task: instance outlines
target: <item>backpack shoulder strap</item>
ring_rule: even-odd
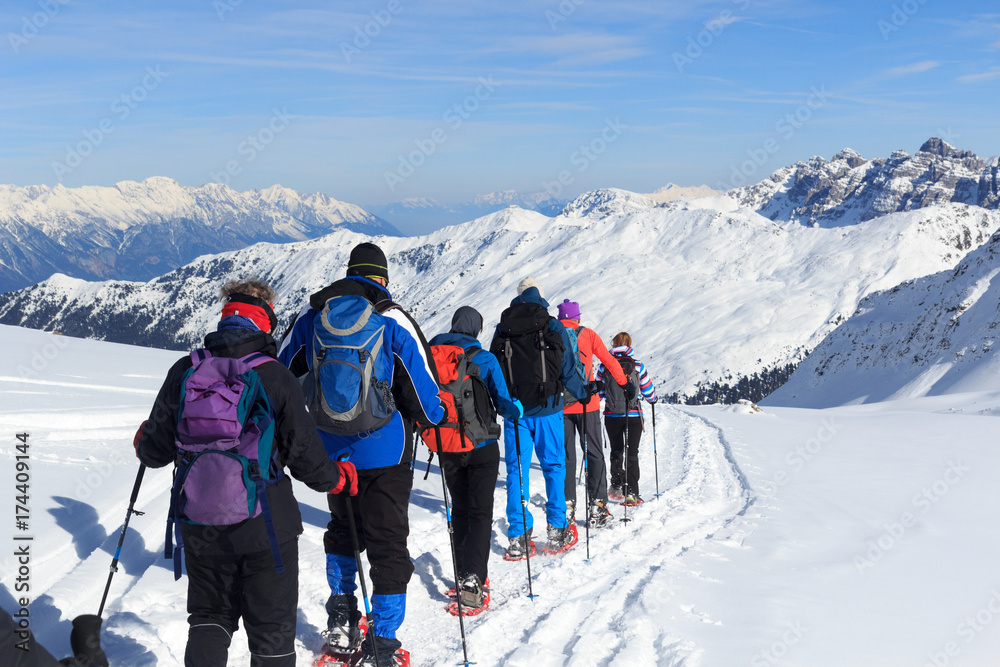
[[[255,368],[265,363],[277,360],[261,352],[255,352],[241,358],[241,360],[251,368]]]
[[[212,356],[209,350],[202,348],[194,350],[190,353],[191,360],[193,365],[196,365],[203,360]]]

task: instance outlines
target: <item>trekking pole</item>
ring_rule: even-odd
[[[115,551],[115,556],[111,560],[111,570],[108,574],[108,583],[104,585],[104,595],[101,596],[101,608],[97,610],[98,619],[104,612],[104,603],[108,601],[108,591],[111,590],[111,579],[118,570],[118,559],[122,552],[122,546],[125,542],[125,533],[128,529],[128,523],[134,513],[137,516],[142,516],[146,512],[140,512],[135,509],[135,499],[139,497],[139,488],[142,484],[142,477],[146,470],[146,465],[143,463],[139,463],[139,471],[135,476],[135,483],[132,487],[132,495],[129,499],[128,504],[128,510],[125,511],[125,522],[122,526],[122,531],[118,538],[118,547]]]
[[[653,444],[654,452],[654,469],[656,484],[656,492],[655,496],[656,498],[660,497],[658,482],[658,468],[656,438],[656,431],[655,426],[656,422],[655,415],[655,403],[651,403],[652,421]]]
[[[625,477],[624,492],[625,497],[622,504],[624,509],[624,513],[622,521],[628,523],[630,520],[627,515],[629,490],[629,452],[628,409],[626,406],[626,413],[624,417],[624,451],[623,451],[625,462],[624,468],[625,472]]]
[[[446,512],[446,517],[453,563],[457,607],[463,648],[464,662],[458,664],[470,665],[467,652],[466,635],[464,625],[464,616],[461,595],[454,533],[450,507],[447,490],[445,466],[441,451],[438,451],[438,457],[442,483],[442,491]],[[438,447],[442,449],[442,443],[440,427],[435,425]],[[464,446],[465,441],[464,430],[459,420],[460,439]]]
[[[349,493],[344,496],[355,558],[362,591],[368,626],[368,632],[372,634],[372,648],[377,667],[381,666],[375,637],[377,633],[374,623],[371,605],[369,598],[361,560],[359,539],[353,512],[353,504]],[[338,460],[346,461],[349,457],[344,453]]]
[[[577,484],[579,484],[583,476],[586,469],[586,462],[585,460],[580,463],[582,464],[581,465],[580,470],[578,474],[578,480]]]
[[[519,432],[519,419],[514,419],[515,435],[515,443],[521,500],[522,523],[524,531],[524,536],[529,592],[528,598],[533,600],[535,596],[533,593],[530,565],[531,549],[531,544],[529,539],[526,518],[526,501],[524,487],[524,479],[521,461],[521,452]]]
[[[109,591],[113,576],[118,570],[118,564],[125,536],[132,513],[141,517],[144,513],[134,509],[146,466],[140,463],[139,467],[131,495],[124,523],[121,530],[117,547],[111,564],[106,586],[104,590],[97,616],[101,617],[103,612]]]
[[[589,492],[589,470],[588,453],[587,424],[586,403],[581,414],[583,419],[582,437],[582,441],[584,453],[584,469],[587,473],[584,480],[585,492],[585,524],[586,546],[586,561],[589,562],[590,556],[589,545],[591,502]]]

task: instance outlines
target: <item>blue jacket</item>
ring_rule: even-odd
[[[581,363],[578,356],[573,353],[573,344],[565,327],[557,318],[552,318],[549,323],[550,329],[559,333],[562,340],[565,352],[561,364],[560,378],[565,388],[580,401],[587,397],[585,379],[580,371]],[[524,417],[546,416],[562,411],[563,407],[562,393],[547,398],[546,404],[529,408],[525,407]],[[536,287],[529,287],[522,294],[511,301],[509,305],[513,306],[523,303],[537,303],[547,309],[550,304],[541,296]],[[498,325],[494,337],[498,336],[500,329]]]
[[[334,459],[345,453],[358,469],[379,468],[411,461],[413,452],[413,419],[427,423],[439,423],[445,413],[438,397],[438,388],[430,363],[430,355],[418,326],[401,308],[391,303],[388,291],[366,278],[352,276],[335,282],[309,298],[311,303],[301,311],[284,337],[277,357],[299,378],[311,369],[313,357],[313,328],[315,318],[329,298],[346,294],[359,294],[374,304],[380,304],[377,310],[387,320],[383,338],[393,355],[392,392],[398,407],[388,424],[373,432],[344,436],[320,431],[320,436],[330,457]]]
[[[452,345],[462,347],[463,349],[476,348],[469,360],[479,366],[481,376],[485,383],[492,401],[499,414],[506,419],[514,419],[519,417],[519,412],[509,395],[499,362],[493,354],[486,350],[482,349],[478,339],[464,334],[451,332],[440,334],[431,339],[430,345]],[[479,446],[497,442],[495,440],[481,442]]]

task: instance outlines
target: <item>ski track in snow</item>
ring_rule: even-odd
[[[613,504],[614,524],[602,530],[591,530],[589,562],[582,525],[578,547],[560,556],[543,556],[544,537],[543,484],[536,460],[532,468],[532,502],[539,556],[531,560],[533,600],[528,598],[526,563],[502,561],[506,540],[504,466],[496,489],[490,574],[492,599],[488,613],[465,620],[469,660],[482,665],[699,665],[701,650],[695,643],[649,620],[668,616],[692,615],[703,622],[714,622],[673,596],[673,579],[698,574],[686,572],[678,557],[743,514],[752,502],[749,487],[720,430],[702,417],[661,404],[657,434],[660,498],[654,498],[653,438],[648,414],[640,451],[644,505],[629,512],[629,523],[620,522],[624,508]],[[147,470],[137,506],[145,515],[133,516],[105,611],[105,646],[117,665],[180,665],[186,640],[186,580],[174,583],[170,564],[162,558],[163,536],[171,475],[164,469]],[[444,591],[453,585],[453,567],[437,468],[424,480],[425,461],[418,460],[410,509],[411,533],[408,547],[416,568],[408,590],[407,617],[398,635],[417,665],[457,664],[463,659],[458,619],[446,613]],[[99,508],[83,505],[94,526],[80,532],[37,565],[47,573],[43,595],[64,611],[60,624],[67,627],[73,614],[96,611],[88,607],[100,598],[125,514],[135,469],[128,450],[116,461],[115,502]],[[309,665],[322,644],[319,632],[326,624],[324,604],[328,594],[322,540],[327,516],[325,498],[296,483],[296,494],[302,506],[305,531],[300,542],[300,590],[297,647],[299,665]],[[250,660],[242,627],[233,638],[229,664],[245,664]],[[134,417],[124,411],[109,421]],[[71,419],[55,428],[77,426]],[[58,429],[47,437],[64,439]],[[583,485],[577,488],[582,505]]]

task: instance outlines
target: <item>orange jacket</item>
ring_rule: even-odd
[[[581,327],[577,336],[578,346],[588,382],[594,381],[593,358],[596,354],[599,361],[608,369],[615,381],[621,384],[625,384],[627,380],[617,360],[610,352],[597,333],[586,327]],[[563,414],[579,414],[583,412],[585,403],[581,401],[570,406],[564,407]],[[601,398],[595,394],[586,404],[586,411],[599,411]],[[569,329],[575,329],[580,326],[578,321],[565,319],[560,322]]]

